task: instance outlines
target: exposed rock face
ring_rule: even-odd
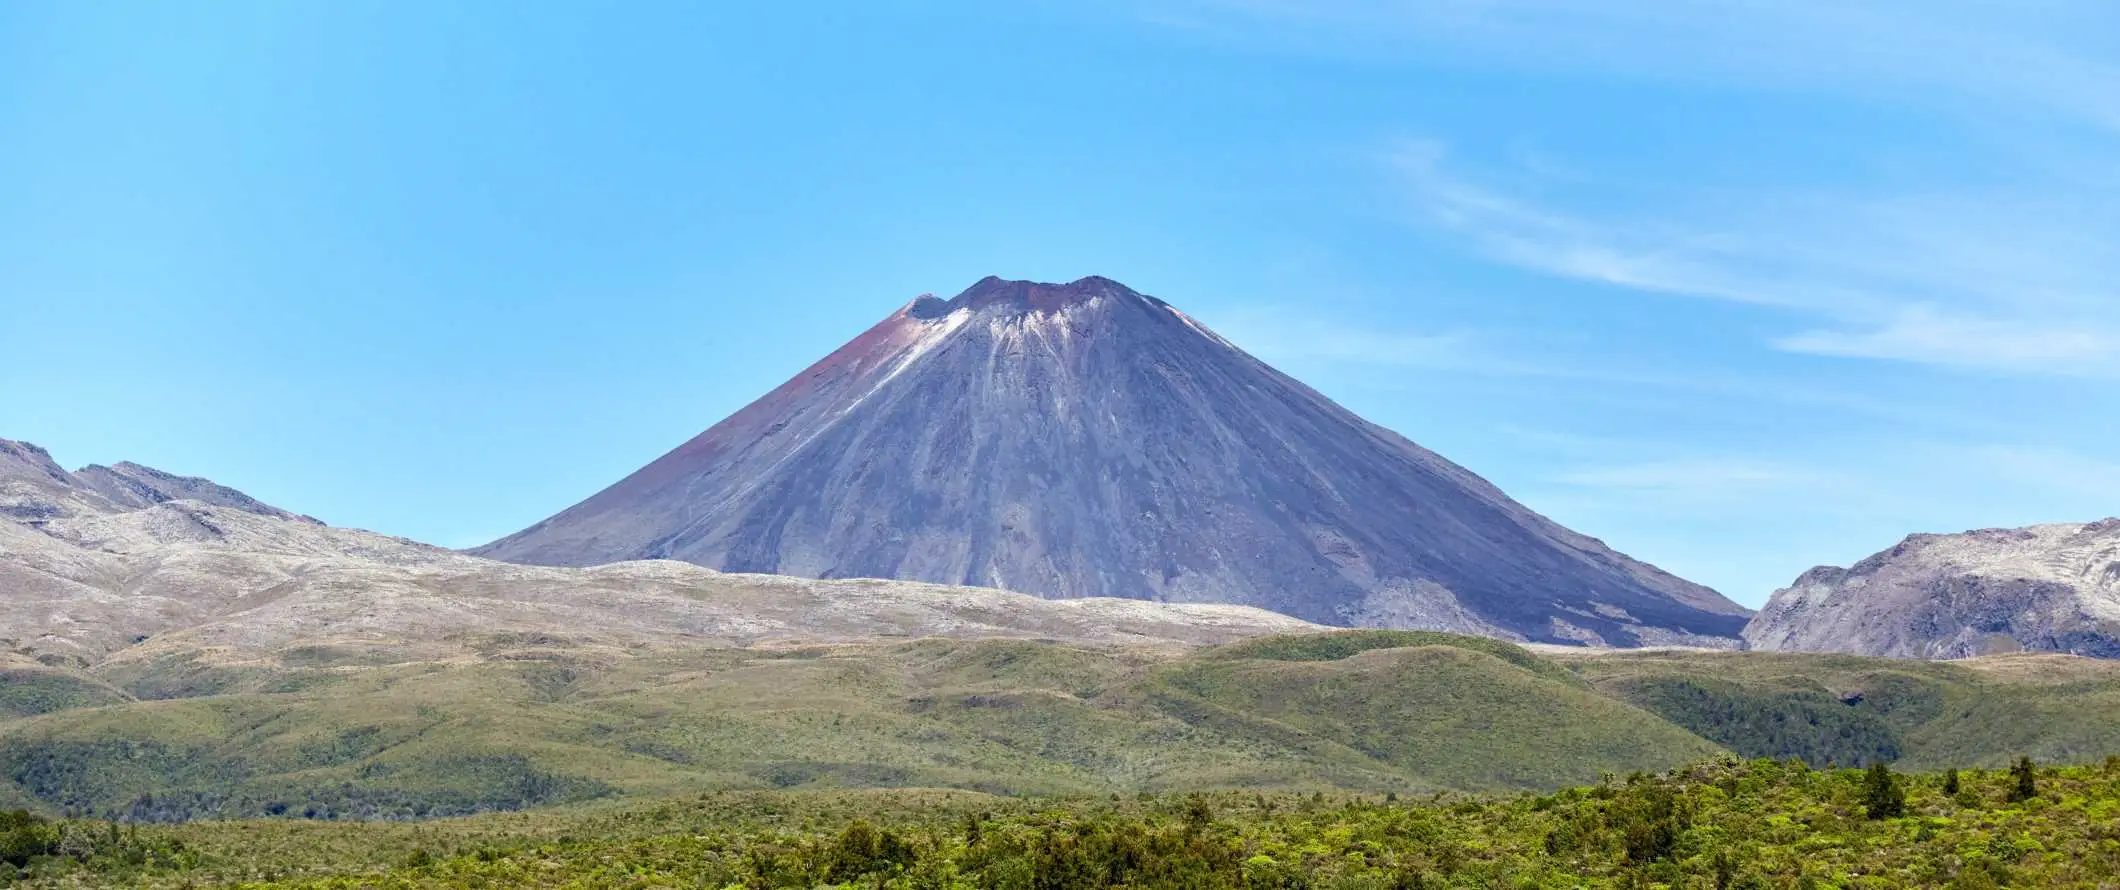
[[[62,487],[70,487],[76,483],[72,476],[57,464],[46,450],[31,443],[0,439],[0,478],[37,482]]]
[[[229,507],[262,515],[321,524],[316,519],[291,513],[258,501],[242,492],[202,478],[179,476],[126,461],[111,467],[93,465],[74,472],[65,471],[45,450],[31,443],[0,439],[0,517],[36,521],[124,512],[179,499]]]
[[[33,444],[0,439],[0,518],[34,522],[69,516],[106,512],[117,508],[107,499],[91,490],[57,464],[45,450]]]
[[[258,501],[244,493],[202,478],[179,476],[129,462],[122,462],[110,467],[92,465],[75,472],[73,476],[83,484],[124,507],[139,509],[174,500],[187,500],[233,508],[263,515],[322,524],[312,517],[300,516]]]
[[[1777,592],[1743,633],[1750,647],[1763,650],[1825,651],[1908,658],[1956,658],[2030,650],[2120,659],[2120,518],[2095,523],[2046,525],[2023,529],[1989,529],[1954,535],[1917,535],[1848,569],[1824,567],[1807,572],[1790,588]]]
[[[747,408],[587,501],[475,552],[519,563],[580,567],[633,559],[675,559],[724,570],[830,578],[875,577],[998,587],[1056,598],[1098,596],[1254,605],[1324,624],[1431,628],[1560,643],[1734,645],[1747,611],[1711,591],[1635,561],[1529,511],[1474,474],[1362,419],[1239,350],[1169,305],[1094,276],[1061,286],[987,278],[951,300],[921,297]]]

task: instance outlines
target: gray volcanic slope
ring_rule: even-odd
[[[202,478],[180,476],[130,462],[122,462],[110,467],[92,465],[71,473],[65,470],[42,448],[31,443],[0,439],[0,516],[28,522],[123,512],[176,500],[190,500],[272,517],[321,524],[312,517],[300,516],[259,501],[242,492]]]
[[[72,474],[82,483],[125,507],[137,509],[176,500],[188,500],[232,508],[262,515],[320,524],[316,518],[294,514],[261,502],[242,492],[202,478],[179,476],[130,462],[121,462],[113,466],[90,465]]]
[[[512,565],[374,533],[333,527],[265,505],[223,486],[127,464],[107,468],[104,483],[124,486],[106,497],[81,478],[99,473],[67,473],[37,446],[0,439],[0,687],[11,657],[86,668],[208,650],[238,659],[307,646],[352,646],[380,659],[435,660],[459,657],[493,635],[565,636],[576,642],[609,645],[739,646],[825,643],[930,636],[1058,639],[1091,644],[1195,645],[1321,628],[1273,612],[1228,605],[1171,605],[1119,599],[1043,600],[1018,593],[891,581],[829,581],[720,573],[678,562],[637,562],[585,570]],[[157,497],[180,489],[186,497]]]
[[[1433,628],[1557,643],[1734,645],[1748,613],[1712,591],[1633,560],[1533,513],[1467,470],[1357,416],[1236,348],[1167,304],[1095,276],[1061,286],[987,278],[950,301],[922,296],[782,386],[624,480],[558,515],[474,552],[529,565],[587,566],[636,559],[678,559],[721,570],[832,578],[871,577],[997,587],[1058,598],[1092,596],[1253,605],[1325,624]]]
[[[2093,523],[2045,525],[2022,529],[1988,529],[1953,535],[1917,535],[1848,569],[1821,567],[1806,573],[1790,588],[1777,592],[1743,633],[1752,648],[1764,650],[1824,651],[1907,658],[1958,658],[2031,650],[2120,659],[2120,518]]]

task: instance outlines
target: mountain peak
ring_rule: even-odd
[[[203,478],[180,476],[128,461],[109,466],[93,464],[69,473],[44,449],[31,443],[0,438],[0,517],[41,520],[80,515],[120,513],[143,509],[171,500],[193,500],[277,518],[322,525],[315,518],[296,514],[260,502],[244,493]]]
[[[1141,294],[1116,281],[1099,276],[1087,276],[1065,284],[1009,279],[989,275],[944,304],[942,314],[959,309],[996,310],[1012,314],[1053,313],[1100,298],[1117,297],[1143,298]]]
[[[72,486],[74,482],[70,475],[52,459],[48,451],[32,443],[0,438],[0,477],[22,477],[44,482]]]
[[[1552,643],[1734,645],[1747,612],[1711,591],[1633,561],[1531,512],[1467,470],[1373,425],[1239,350],[1163,302],[1094,275],[1063,284],[986,277],[950,300],[924,295],[729,418],[581,504],[474,552],[508,561],[584,566],[630,559],[678,559],[726,571],[982,584],[1055,597],[1105,596],[1260,606],[1322,624],[1442,628]]]

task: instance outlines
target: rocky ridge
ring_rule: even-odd
[[[1749,647],[1760,650],[1840,652],[1906,658],[1958,658],[2024,651],[2056,652],[2120,659],[2120,518],[2097,522],[1972,531],[1951,535],[1918,534],[1849,568],[1821,567],[1807,572],[1790,587],[1776,593],[1743,632]]]
[[[191,500],[272,517],[321,524],[320,520],[295,514],[262,502],[242,492],[203,478],[182,476],[127,461],[111,466],[91,465],[70,473],[57,463],[45,449],[28,442],[0,439],[0,517],[33,522],[64,518],[121,513],[175,500]]]
[[[1301,621],[1254,609],[1211,605],[1166,605],[1107,599],[1054,602],[1008,592],[889,581],[828,581],[721,573],[678,562],[635,562],[584,570],[517,566],[371,532],[333,527],[258,503],[231,489],[191,479],[185,489],[230,503],[176,497],[133,509],[59,469],[40,448],[0,441],[5,482],[24,511],[0,520],[0,651],[76,668],[179,651],[267,652],[298,646],[343,646],[372,651],[377,659],[444,659],[494,634],[553,635],[613,645],[740,646],[842,642],[935,636],[1046,638],[1095,643],[1200,644],[1313,628]],[[150,472],[112,470],[168,485]]]

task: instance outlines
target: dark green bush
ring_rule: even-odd
[[[1872,765],[1866,773],[1864,785],[1864,800],[1866,812],[1869,818],[1875,820],[1900,818],[1906,816],[1906,798],[1897,778],[1885,763],[1879,762]]]
[[[25,866],[35,859],[56,853],[60,839],[58,827],[47,820],[23,810],[0,812],[0,862],[17,868]]]

